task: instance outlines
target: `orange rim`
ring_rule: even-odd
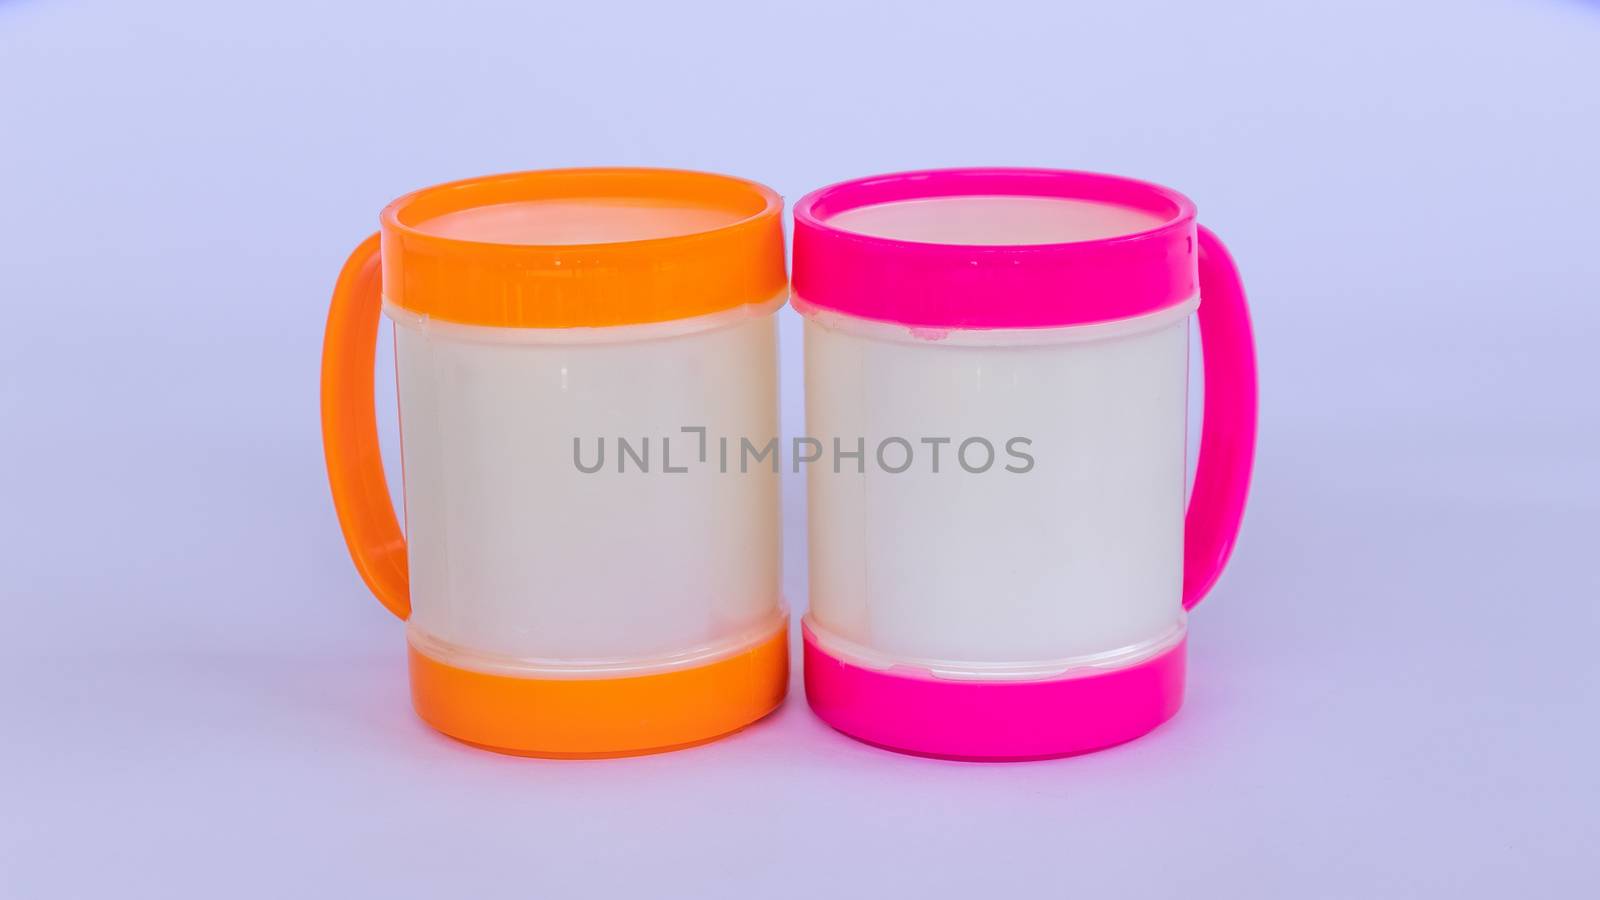
[[[482,177],[427,188],[394,200],[381,214],[383,289],[388,302],[419,315],[472,325],[538,328],[598,327],[682,319],[772,300],[787,286],[779,194],[758,183],[723,175],[667,169],[597,168],[532,171]],[[425,222],[460,211],[531,201],[597,200],[694,207],[715,213],[723,224],[671,236],[603,243],[545,245],[484,242],[440,235],[427,230]]]

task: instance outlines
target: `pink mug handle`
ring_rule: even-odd
[[[1201,306],[1197,312],[1202,344],[1205,400],[1196,474],[1185,521],[1185,551],[1182,603],[1186,610],[1194,608],[1214,585],[1231,555],[1243,516],[1253,465],[1257,425],[1257,375],[1253,337],[1244,290],[1235,265],[1223,243],[1209,229],[1198,227]]]

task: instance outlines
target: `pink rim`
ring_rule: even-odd
[[[859,740],[897,751],[945,758],[992,761],[1049,758],[1084,753],[1120,744],[1146,734],[1172,717],[1182,705],[1185,684],[1186,640],[1146,662],[1084,676],[1022,682],[947,681],[862,668],[829,654],[818,645],[810,628],[803,625],[805,689],[811,709],[832,727]]]
[[[900,173],[859,179],[819,189],[803,197],[794,209],[793,284],[796,295],[812,306],[853,316],[914,326],[976,329],[1054,327],[1115,320],[1149,313],[1193,298],[1198,288],[1195,207],[1183,194],[1151,183],[1102,174],[1051,169],[971,168]],[[1148,230],[1100,240],[1038,245],[966,245],[923,243],[864,235],[831,226],[828,220],[846,210],[901,200],[982,195],[1057,197],[1118,205],[1157,214],[1164,222]]]

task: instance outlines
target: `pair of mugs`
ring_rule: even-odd
[[[1084,752],[1139,737],[1176,713],[1184,693],[1186,613],[1214,583],[1234,544],[1248,487],[1256,427],[1256,366],[1245,300],[1233,263],[1181,193],[1107,175],[1044,169],[961,169],[894,174],[845,182],[807,194],[794,209],[793,297],[786,272],[780,196],[760,184],[715,174],[652,169],[573,169],[506,174],[430,187],[394,201],[339,275],[328,320],[321,375],[324,442],[334,502],[355,566],[382,603],[406,622],[413,703],[422,719],[450,737],[497,751],[556,758],[625,755],[694,745],[736,731],[776,709],[788,686],[788,617],[780,586],[780,472],[807,473],[810,605],[802,625],[806,693],[814,712],[841,732],[893,750],[968,759],[1036,758]],[[379,455],[372,375],[380,310],[394,321],[406,527],[396,519]],[[775,312],[789,299],[805,321],[805,434],[779,439]],[[1189,321],[1199,309],[1206,406],[1193,491],[1185,501]]]

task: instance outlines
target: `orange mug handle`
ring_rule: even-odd
[[[321,374],[321,413],[324,450],[332,495],[343,534],[357,571],[382,604],[404,621],[411,613],[406,541],[392,504],[381,459],[375,413],[374,374],[377,335],[382,302],[380,239],[375,233],[355,249],[340,272],[333,292],[324,339]]]

